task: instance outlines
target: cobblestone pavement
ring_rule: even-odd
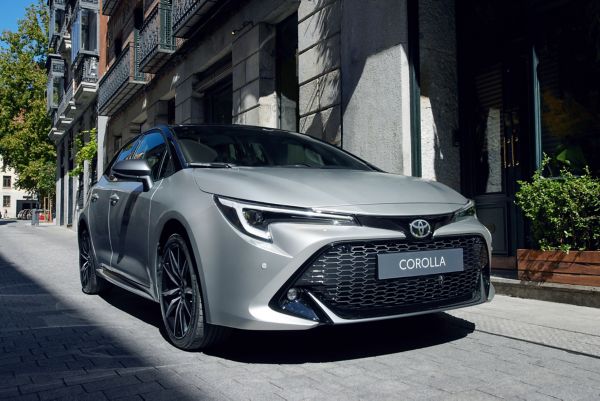
[[[511,399],[549,400],[600,400],[600,310],[581,307],[497,296],[493,303],[453,312],[365,325],[321,329],[298,333],[266,333],[236,332],[224,348],[207,353],[188,353],[177,350],[166,341],[161,330],[160,312],[156,304],[115,289],[105,296],[86,296],[80,290],[77,266],[76,237],[72,231],[52,226],[31,227],[22,222],[0,221],[0,398],[27,400],[69,399],[82,400],[142,399],[146,400],[225,399],[289,400],[302,399],[484,400]]]

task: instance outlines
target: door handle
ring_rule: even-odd
[[[511,145],[511,151],[512,163],[514,167],[518,166],[519,164],[519,162],[516,156],[515,148],[515,144],[518,140],[518,137],[513,137],[513,139]]]
[[[510,146],[512,146],[512,140],[509,136],[509,138],[505,139],[503,147],[504,165],[505,168],[509,167],[513,167],[512,166],[511,160],[508,159],[507,151],[507,147]]]
[[[99,198],[99,195],[97,193],[93,193],[91,196],[91,200],[92,202],[96,202]]]
[[[110,199],[111,205],[115,205],[119,200],[119,198],[117,194],[112,194],[110,197]]]

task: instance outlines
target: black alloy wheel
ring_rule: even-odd
[[[96,274],[96,262],[91,243],[91,239],[87,230],[84,228],[79,236],[79,266],[80,280],[83,292],[87,294],[98,294],[105,290],[107,286],[107,282]]]
[[[210,347],[223,339],[228,329],[207,324],[205,318],[203,300],[194,262],[185,238],[179,234],[175,233],[170,236],[160,251],[158,280],[160,295],[160,303],[163,320],[166,330],[172,343],[179,348],[186,350],[191,350]]]

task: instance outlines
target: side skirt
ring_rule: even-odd
[[[101,263],[101,266],[96,269],[97,274],[109,282],[117,286],[135,294],[155,302],[159,302],[150,294],[150,288],[141,285],[108,268],[108,267]]]

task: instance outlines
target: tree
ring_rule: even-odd
[[[45,69],[46,53],[48,49],[48,29],[49,15],[43,0],[36,0],[38,2],[27,7],[25,17],[18,22],[17,32],[4,31],[0,37],[0,153],[5,165],[13,168],[19,176],[15,184],[18,188],[37,194],[41,197],[54,195],[55,186],[56,152],[54,145],[47,137],[51,124],[46,112],[46,104],[45,93],[47,78]]]

